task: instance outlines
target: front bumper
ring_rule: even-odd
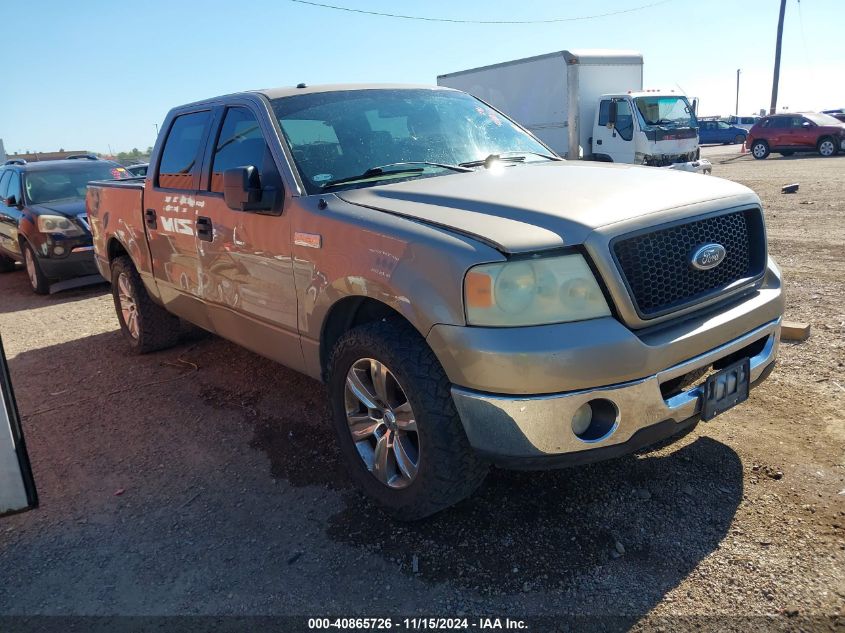
[[[698,385],[678,393],[663,394],[670,381],[702,369],[730,362],[741,356],[750,355],[750,381],[753,386],[763,380],[773,368],[779,344],[781,319],[777,318],[727,343],[642,379],[599,388],[535,396],[493,395],[454,386],[452,394],[468,438],[475,451],[501,465],[520,468],[540,468],[585,463],[628,453],[681,432],[697,423],[701,410],[702,385]],[[572,429],[573,414],[582,404],[598,398],[611,401],[616,406],[616,418],[612,430],[598,440],[586,441],[577,437]]]
[[[44,256],[41,252],[37,252],[38,263],[46,276],[51,280],[62,280],[91,275],[100,274],[94,259],[93,246],[87,245],[70,246],[70,253],[60,257],[55,256],[51,257]]]

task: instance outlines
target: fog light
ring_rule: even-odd
[[[53,253],[56,255],[62,255],[66,252],[65,251],[64,247],[60,246],[56,246],[55,248],[54,246]]]
[[[578,439],[590,443],[601,441],[609,437],[617,429],[619,418],[619,411],[617,407],[612,401],[605,399],[593,399],[582,405],[575,412],[572,419],[572,429]]]
[[[592,420],[592,409],[588,403],[585,403],[578,408],[574,414],[572,420],[572,429],[576,436],[581,436],[588,428]]]

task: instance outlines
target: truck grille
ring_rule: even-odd
[[[653,318],[717,295],[732,287],[761,275],[765,267],[766,253],[765,235],[761,212],[757,209],[748,209],[638,233],[617,238],[612,243],[612,250],[638,313],[643,318]],[[726,258],[717,266],[709,270],[696,270],[691,265],[691,255],[697,247],[712,242],[720,244],[726,248]]]

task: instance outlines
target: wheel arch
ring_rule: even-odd
[[[419,331],[408,318],[395,308],[384,302],[369,296],[361,295],[354,295],[341,298],[330,307],[322,324],[320,339],[319,354],[321,377],[325,382],[327,375],[328,363],[331,352],[336,343],[346,332],[360,325],[390,318],[397,318],[407,323],[416,330]]]
[[[117,257],[125,255],[131,257],[128,251],[121,241],[115,236],[111,236],[107,244],[107,255],[109,264],[110,266]]]

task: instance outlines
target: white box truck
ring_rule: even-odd
[[[663,166],[707,173],[712,170],[709,161],[699,160],[698,125],[693,106],[684,95],[671,91],[643,90],[643,58],[641,53],[633,51],[585,50],[581,51],[563,51],[437,76],[438,85],[454,88],[470,93],[504,112],[531,131],[557,153],[570,159],[588,159],[611,162]]]

